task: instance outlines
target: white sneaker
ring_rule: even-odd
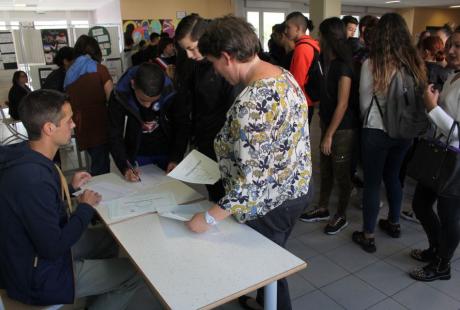
[[[408,221],[409,221],[420,224],[418,223],[420,223],[418,219],[416,217],[413,211],[405,210],[401,212],[400,217]]]

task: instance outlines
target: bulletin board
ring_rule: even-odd
[[[106,29],[107,32],[110,38],[110,50],[107,50],[107,55],[103,55],[104,58],[119,58],[121,57],[121,53],[119,43],[120,38],[119,37],[119,28],[117,27],[101,27],[105,29]],[[90,35],[90,29],[86,28],[75,28],[74,30],[76,41],[80,35]],[[96,31],[96,34],[100,34],[100,31]],[[100,38],[105,40],[105,38],[104,37]],[[92,29],[95,27],[91,28]]]
[[[123,31],[125,36],[131,36],[135,44],[138,44],[141,40],[150,41],[150,34],[154,32],[160,34],[163,32],[168,33],[169,37],[173,38],[175,34],[175,30],[180,20],[176,18],[174,19],[157,19],[135,20],[123,20]]]
[[[13,36],[11,32],[0,32],[0,68],[5,70],[12,69],[18,69],[17,63],[16,54],[14,46]]]

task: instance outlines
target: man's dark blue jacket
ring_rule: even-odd
[[[93,208],[87,204],[79,204],[69,219],[66,212],[66,203],[62,201],[60,179],[58,173],[52,161],[36,151],[31,150],[27,142],[16,145],[0,147],[0,287],[5,289],[10,297],[28,304],[43,305],[73,303],[75,291],[71,251],[71,247],[77,242],[89,223],[94,213]]]

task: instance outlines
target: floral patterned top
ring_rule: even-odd
[[[231,212],[239,221],[243,222],[263,216],[286,201],[298,198],[307,194],[311,175],[311,160],[307,103],[305,96],[292,75],[287,71],[283,69],[283,73],[276,77],[258,80],[247,86],[235,100],[228,112],[226,123],[216,137],[214,145],[226,194],[218,203],[220,207]]]

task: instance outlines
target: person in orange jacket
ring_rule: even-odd
[[[291,12],[286,18],[286,36],[291,40],[295,40],[295,46],[289,72],[290,71],[295,79],[301,87],[307,99],[308,105],[308,114],[309,124],[310,124],[313,116],[314,108],[314,103],[305,90],[305,86],[308,81],[308,72],[314,58],[315,50],[319,53],[320,51],[319,43],[310,36],[306,34],[307,30],[312,31],[314,27],[313,22],[301,13],[299,12]]]

